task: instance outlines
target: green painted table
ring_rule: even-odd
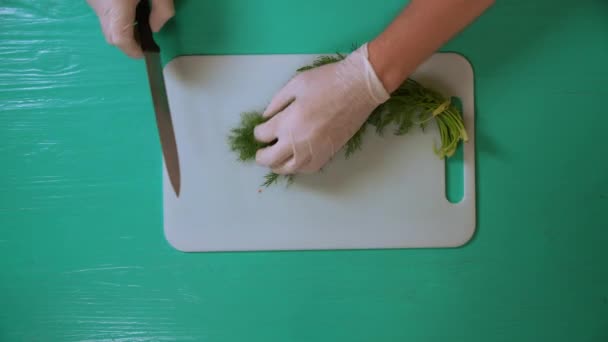
[[[161,159],[143,63],[129,59],[103,42],[96,19],[84,2],[5,0],[0,3],[0,341],[12,341],[536,341],[608,341],[608,163],[604,131],[608,125],[608,3],[604,1],[502,1],[443,49],[460,51],[471,60],[476,71],[478,156],[478,231],[473,241],[460,249],[320,252],[183,254],[172,249],[163,237],[161,202]],[[403,1],[311,0],[300,4],[278,0],[238,1],[177,0],[179,13],[159,36],[168,58],[178,54],[213,53],[306,53],[345,50],[376,35],[404,5]]]

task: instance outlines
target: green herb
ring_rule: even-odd
[[[231,150],[237,153],[239,161],[250,161],[255,160],[256,153],[258,149],[268,146],[269,144],[257,141],[254,137],[254,130],[256,126],[266,121],[259,112],[246,112],[241,115],[241,121],[239,126],[232,129],[229,138],[229,143]]]
[[[462,118],[462,114],[450,98],[446,97],[434,90],[424,86],[409,77],[398,89],[393,92],[388,100],[379,106],[371,113],[366,122],[347,142],[344,147],[346,159],[362,148],[363,140],[368,125],[373,126],[377,134],[382,135],[389,126],[394,126],[393,135],[404,135],[414,126],[419,126],[422,130],[434,119],[439,130],[441,143],[440,147],[434,146],[433,149],[439,158],[451,157],[457,149],[459,142],[468,142],[468,136]],[[240,125],[231,130],[228,140],[231,150],[238,154],[238,160],[243,162],[255,160],[257,150],[271,145],[276,142],[263,143],[256,140],[254,136],[254,127],[266,121],[260,112],[252,111],[241,114]],[[338,53],[336,56],[322,56],[318,58],[310,65],[299,68],[296,72],[303,72],[324,65],[342,60],[346,57]],[[288,185],[294,181],[294,175],[281,175],[271,172],[266,175],[262,186],[268,187],[279,182],[282,178],[287,180]]]

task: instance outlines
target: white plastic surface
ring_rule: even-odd
[[[468,61],[458,54],[437,52],[417,70],[413,78],[446,94],[460,97],[470,138],[464,149],[464,199],[456,205],[446,199],[444,161],[437,158],[433,151],[433,145],[440,137],[434,124],[422,132],[417,126],[404,136],[394,136],[388,129],[384,137],[378,137],[372,129],[367,131],[362,149],[345,161],[342,151],[320,174],[298,176],[290,187],[280,184],[259,191],[267,170],[253,163],[245,164],[237,161],[227,144],[228,131],[237,125],[241,112],[263,109],[277,90],[294,75],[296,69],[313,61],[319,55],[181,56],[171,61],[164,69],[180,157],[182,177],[181,197],[176,198],[164,168],[164,228],[166,237],[173,247],[186,252],[219,251],[455,247],[466,243],[475,232],[474,103],[473,71]]]

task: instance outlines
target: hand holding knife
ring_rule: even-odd
[[[164,80],[163,72],[160,55],[160,47],[155,43],[149,20],[151,11],[149,2],[146,0],[141,0],[138,5],[136,11],[136,24],[134,32],[136,40],[139,42],[143,51],[146,65],[150,89],[154,106],[158,131],[163,154],[164,162],[166,166],[172,186],[177,197],[179,197],[181,184],[178,152]]]

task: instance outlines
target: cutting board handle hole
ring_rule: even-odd
[[[464,198],[464,174],[463,151],[462,142],[457,149],[456,153],[445,161],[445,194],[448,201],[453,204],[459,203]],[[452,101],[457,108],[462,112],[462,101],[457,97],[452,97]]]

